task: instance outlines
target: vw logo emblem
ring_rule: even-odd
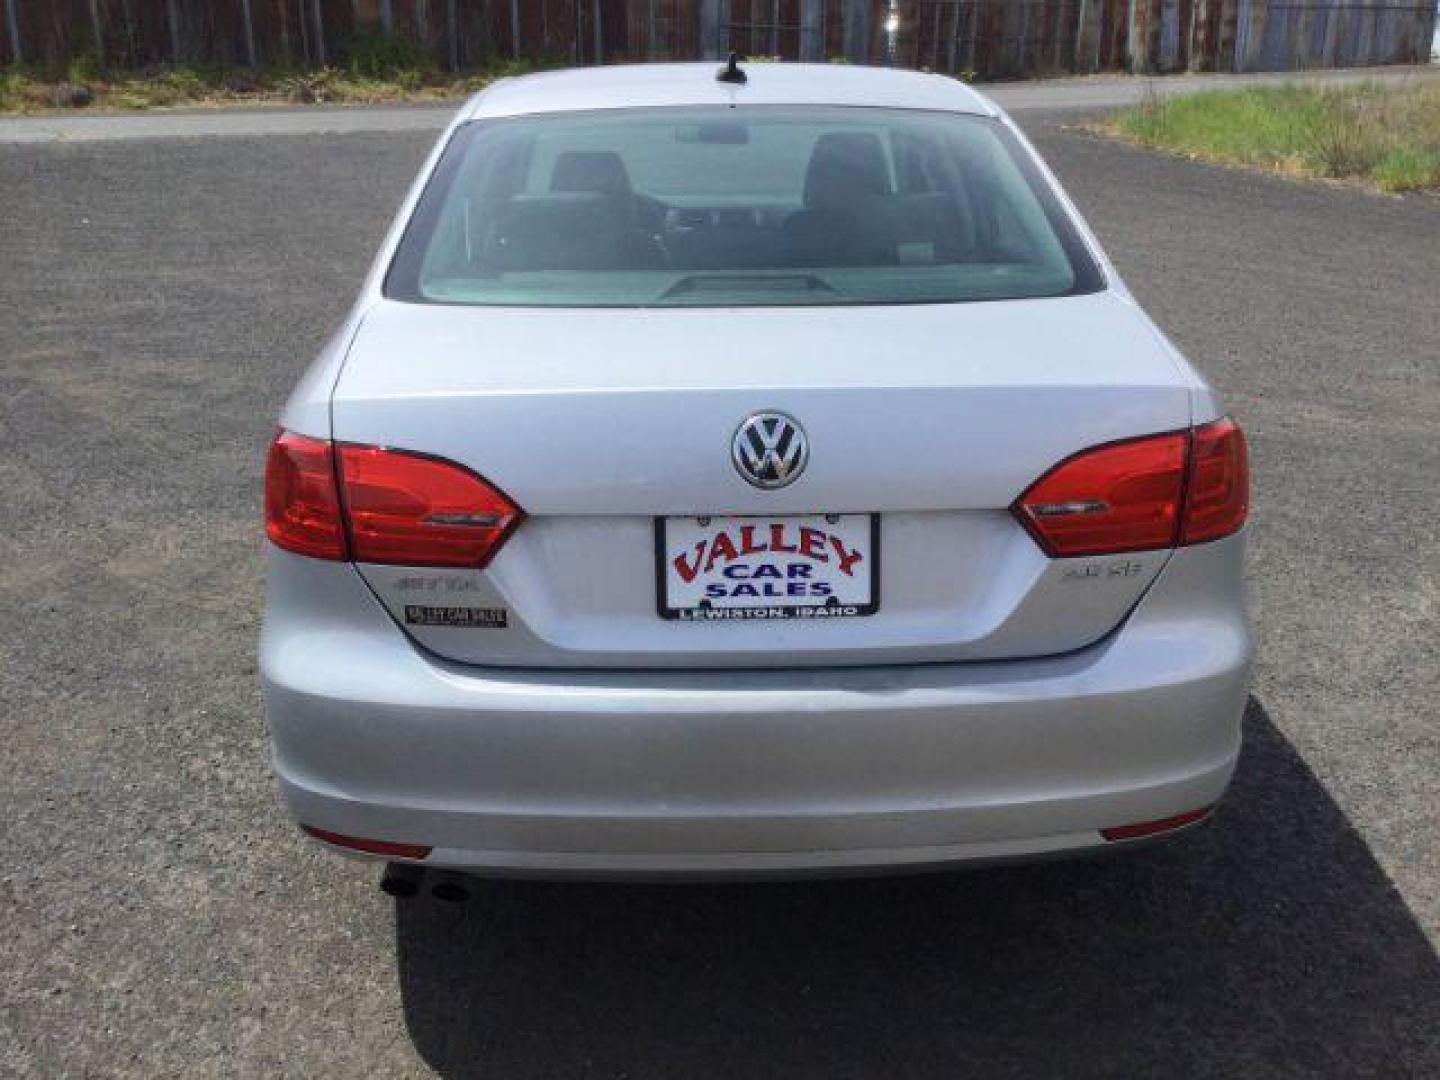
[[[807,437],[798,422],[784,413],[770,411],[753,414],[741,423],[732,440],[732,460],[739,474],[752,485],[764,489],[778,489],[791,483],[803,472],[808,460],[809,449]]]

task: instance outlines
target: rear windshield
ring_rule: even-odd
[[[474,122],[458,129],[417,207],[386,280],[386,295],[409,301],[468,305],[605,306],[720,306],[939,303],[1068,295],[1100,289],[1102,278],[1043,180],[1003,124],[981,117],[875,108],[719,107],[602,111]]]

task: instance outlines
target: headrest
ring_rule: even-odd
[[[617,211],[618,199],[592,192],[563,192],[511,196],[499,214],[491,234],[487,237],[481,261],[488,268],[501,271],[535,271],[627,268],[629,256],[624,242],[625,216]]]
[[[613,151],[566,151],[558,155],[552,173],[550,188],[551,192],[590,192],[612,196],[624,196],[633,193],[629,178],[621,157]]]
[[[843,210],[852,207],[857,200],[869,196],[889,194],[890,188],[887,164],[879,137],[871,132],[829,132],[817,139],[807,170],[804,193],[806,207]]]

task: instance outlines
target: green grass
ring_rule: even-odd
[[[199,65],[176,65],[136,72],[103,70],[86,57],[71,61],[62,69],[46,71],[36,67],[0,67],[0,113],[23,113],[78,109],[142,109],[185,106],[217,106],[233,104],[295,103],[311,104],[440,101],[462,97],[503,76],[555,65],[551,60],[509,61],[458,74],[440,71],[420,46],[402,37],[371,35],[352,40],[341,63],[318,69],[282,69],[256,70]]]
[[[1256,167],[1295,176],[1360,181],[1390,192],[1440,188],[1440,81],[1426,80],[1405,84],[1362,83],[1351,86],[1292,85],[1206,92],[1168,99],[1153,97],[1110,118],[1102,129],[1129,142],[1212,161]]]

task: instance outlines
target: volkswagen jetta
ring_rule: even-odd
[[[424,165],[349,314],[290,397],[265,467],[269,586],[260,660],[275,769],[292,814],[312,836],[349,853],[487,873],[617,875],[849,871],[1020,857],[1127,844],[1199,823],[1221,798],[1236,761],[1250,650],[1240,576],[1248,491],[1245,440],[1212,391],[1138,307],[1079,214],[1015,125],[982,95],[945,76],[836,66],[686,64],[557,72],[498,82],[464,105]]]

